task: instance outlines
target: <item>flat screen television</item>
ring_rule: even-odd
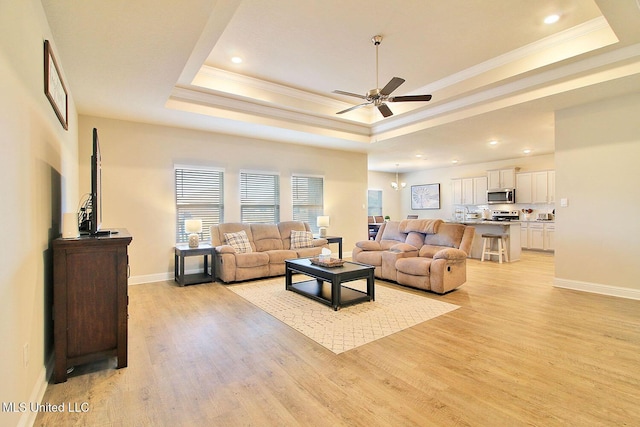
[[[93,128],[93,148],[91,160],[91,192],[90,196],[91,202],[91,210],[89,215],[90,229],[90,234],[95,235],[105,233],[100,233],[102,220],[102,205],[101,182],[101,158],[98,134],[97,128]]]
[[[88,235],[104,235],[114,233],[114,231],[101,229],[102,219],[102,203],[101,168],[101,158],[100,147],[97,128],[93,128],[93,140],[91,162],[91,191],[79,215],[79,227],[81,234]]]

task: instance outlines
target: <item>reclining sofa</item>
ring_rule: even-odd
[[[375,266],[374,275],[378,278],[396,282],[400,284],[441,294],[448,292],[464,284],[466,280],[466,259],[470,252],[476,228],[459,224],[446,223],[439,219],[408,219],[400,221],[389,221],[381,226],[375,239],[357,242],[352,254],[352,259],[357,262]]]
[[[287,221],[276,224],[250,223],[227,223],[211,226],[211,237],[214,248],[214,262],[216,278],[226,283],[241,281],[265,277],[284,275],[285,271],[285,260],[290,259],[316,256],[320,254],[323,247],[328,247],[328,241],[324,239],[314,239],[308,223],[300,221]]]

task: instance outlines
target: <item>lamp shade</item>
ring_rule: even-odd
[[[330,217],[328,216],[318,216],[317,219],[317,226],[320,227],[328,227],[330,224]]]
[[[200,219],[188,219],[190,220],[185,220],[185,229],[186,233],[198,233],[202,232],[202,220]]]

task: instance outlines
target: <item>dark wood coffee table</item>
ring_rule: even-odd
[[[352,262],[345,262],[341,267],[324,267],[312,264],[309,258],[296,259],[285,260],[286,270],[285,277],[286,281],[285,285],[287,290],[292,291],[332,307],[336,311],[342,307],[362,302],[375,300],[374,266]],[[365,292],[347,287],[341,284],[360,279],[367,279],[367,291]],[[303,274],[314,279],[293,283],[292,278],[293,274]]]

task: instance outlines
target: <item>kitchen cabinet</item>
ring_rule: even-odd
[[[528,204],[532,203],[532,178],[531,173],[518,173],[516,176],[516,196],[515,194],[516,203],[524,203]]]
[[[476,177],[474,178],[452,179],[453,199],[453,205],[478,205],[487,203],[486,195],[487,187],[487,177]]]
[[[548,224],[544,223],[544,250],[555,251],[555,224]]]
[[[521,240],[520,238],[521,244],[521,248],[528,248],[528,243],[529,239],[528,235],[529,231],[527,222],[522,222],[520,232],[521,230]]]
[[[533,249],[544,250],[544,224],[540,223],[530,223],[528,227],[529,231],[528,235],[529,239],[528,248]]]
[[[474,190],[474,204],[478,205],[482,205],[487,204],[487,199],[488,181],[487,177],[477,177],[473,178]]]
[[[488,187],[490,190],[506,188],[515,188],[515,168],[508,169],[492,170],[487,171]]]
[[[555,171],[548,171],[547,173],[547,177],[548,199],[548,203],[552,204],[555,203]]]
[[[532,203],[548,203],[548,180],[547,175],[549,174],[545,171],[540,172],[532,172]]]
[[[531,249],[549,251],[555,251],[555,223],[531,222],[521,222],[521,247],[524,249]]]
[[[453,179],[452,181],[453,199],[453,204],[456,205],[462,205],[463,203],[462,179]]]
[[[528,172],[516,174],[516,203],[548,204],[555,202],[555,171],[538,171],[536,172]]]

